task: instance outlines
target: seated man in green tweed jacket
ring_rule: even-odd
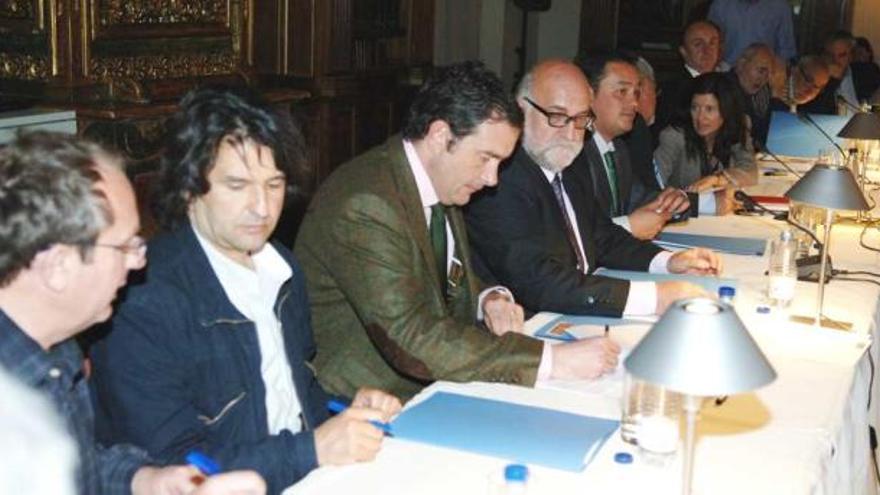
[[[475,61],[438,69],[419,91],[412,105],[402,134],[339,167],[322,185],[312,202],[301,227],[295,250],[307,276],[318,353],[314,362],[319,380],[328,391],[349,395],[362,386],[379,387],[406,399],[434,380],[493,381],[532,385],[539,378],[593,378],[616,367],[619,347],[604,337],[551,347],[522,334],[523,312],[503,287],[485,288],[472,271],[465,224],[460,209],[478,189],[496,184],[499,164],[514,150],[522,125],[522,113],[497,76]]]

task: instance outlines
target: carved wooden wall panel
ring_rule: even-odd
[[[34,81],[48,79],[52,74],[52,58],[50,36],[47,26],[47,17],[41,0],[7,0],[0,3],[0,78]]]

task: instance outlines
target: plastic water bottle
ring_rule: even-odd
[[[527,466],[520,464],[508,464],[504,470],[504,488],[502,492],[505,495],[526,495],[528,492],[528,480],[529,474]]]
[[[734,302],[736,292],[735,288],[730,286],[721,286],[718,290],[718,296],[720,301],[731,305],[735,303]]]
[[[794,297],[797,278],[797,268],[796,264],[797,244],[789,230],[784,230],[778,239],[773,240],[771,244],[769,266],[768,297],[770,304],[780,307],[787,307]]]

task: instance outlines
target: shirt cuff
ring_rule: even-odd
[[[537,373],[536,382],[547,380],[551,378],[553,364],[552,349],[553,345],[548,342],[544,342],[544,344],[541,358]]]
[[[657,273],[662,274],[669,273],[668,266],[669,259],[673,256],[673,252],[664,250],[656,254],[650,263],[648,271],[651,273]]]
[[[631,281],[627,301],[623,313],[626,316],[639,316],[656,314],[657,296],[657,287],[655,282],[643,281]]]
[[[698,211],[700,215],[716,215],[716,204],[714,192],[704,192],[699,194]]]
[[[626,231],[631,233],[631,227],[628,216],[624,215],[622,216],[613,217],[612,220],[613,222],[626,230]]]
[[[506,287],[498,285],[485,289],[480,293],[478,298],[477,317],[477,321],[483,321],[484,317],[483,308],[483,302],[486,296],[493,292],[497,292],[501,293],[507,297],[509,301],[515,303],[513,295]]]

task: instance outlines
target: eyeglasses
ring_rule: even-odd
[[[118,244],[95,243],[94,246],[108,248],[117,250],[125,255],[141,257],[146,253],[147,241],[142,237],[138,236],[134,236],[124,243]]]
[[[540,106],[529,98],[523,97],[528,103],[547,118],[548,123],[551,127],[560,128],[567,126],[569,122],[573,122],[575,129],[581,130],[585,129],[593,123],[594,117],[589,113],[584,113],[573,116],[558,112],[550,112]]]

